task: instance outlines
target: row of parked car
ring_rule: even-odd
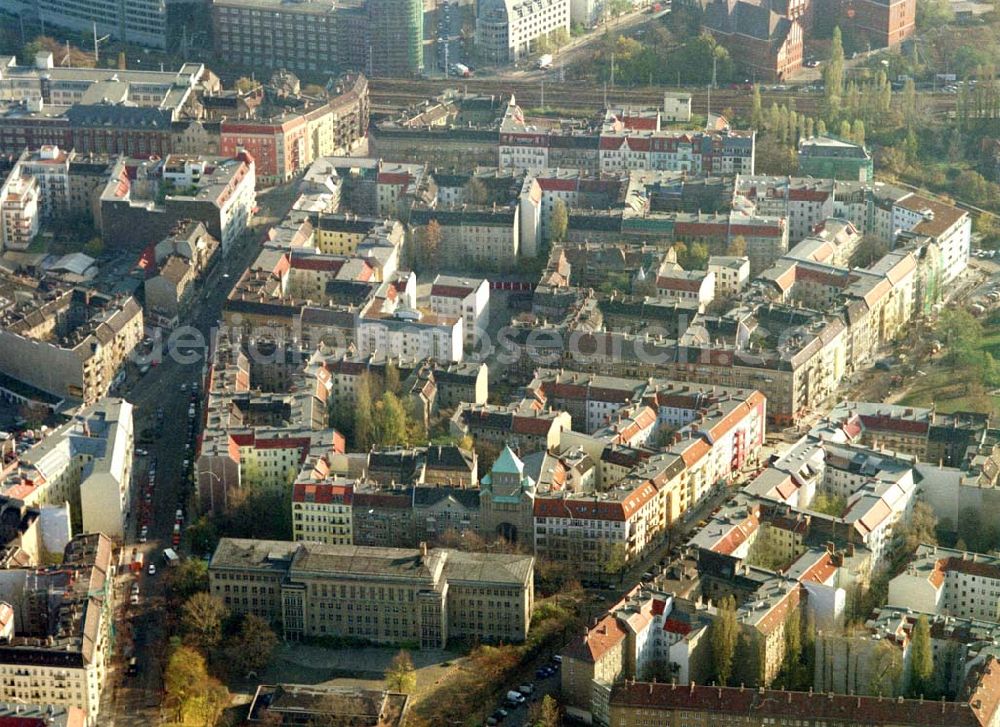
[[[515,710],[528,702],[536,690],[535,683],[528,682],[520,685],[516,690],[509,690],[504,697],[503,704],[494,711],[486,720],[485,725],[498,725],[504,722],[509,715],[511,710]],[[552,677],[558,673],[561,667],[561,656],[555,655],[551,662],[538,668],[535,673],[536,679],[546,679]]]

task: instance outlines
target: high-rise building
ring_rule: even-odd
[[[219,56],[230,62],[250,68],[284,69],[297,73],[327,74],[335,72],[338,65],[338,45],[336,35],[335,8],[333,0],[317,0],[309,2],[285,2],[281,0],[212,0],[212,19],[216,50]]]
[[[423,72],[423,0],[368,0],[370,44],[369,59],[372,76],[413,76]]]
[[[157,48],[167,48],[167,13],[165,0],[37,0],[36,8],[39,19],[45,24],[77,31],[91,32],[95,23],[97,35],[110,35],[119,41]]]

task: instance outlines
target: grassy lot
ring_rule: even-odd
[[[921,363],[921,369],[928,375],[916,377],[906,394],[900,398],[898,403],[924,407],[935,405],[940,412],[968,411],[1000,415],[1000,396],[993,395],[994,390],[986,380],[986,374],[981,368],[953,363],[951,357],[946,352],[933,360]],[[994,315],[982,321],[983,333],[977,344],[978,351],[990,354],[995,360],[1000,360],[1000,317]]]

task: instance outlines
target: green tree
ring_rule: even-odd
[[[815,494],[815,496],[810,504],[809,509],[825,514],[837,517],[844,513],[847,503],[846,499],[842,496],[821,491]]]
[[[388,360],[384,370],[384,391],[398,395],[401,387],[399,368],[393,360]]]
[[[209,651],[217,646],[221,639],[223,622],[229,611],[221,599],[206,592],[198,592],[186,600],[181,610],[181,628],[185,636],[185,642],[193,645],[205,652]]]
[[[687,247],[683,260],[679,257],[680,264],[687,270],[706,270],[709,257],[709,251],[707,245],[702,242],[695,242]]]
[[[353,426],[355,449],[362,451],[368,451],[374,442],[373,397],[370,375],[366,372],[359,377],[357,384]]]
[[[925,614],[920,614],[913,629],[911,646],[909,691],[912,697],[924,696],[933,698],[933,687],[934,659],[929,622]]]
[[[756,130],[760,130],[763,123],[763,119],[762,102],[759,85],[755,83],[753,90],[751,113],[751,127]]]
[[[620,579],[623,575],[627,563],[627,551],[624,545],[620,543],[614,543],[611,546],[604,561],[604,572],[609,575],[618,575]]]
[[[165,578],[167,582],[167,593],[179,602],[185,602],[195,594],[208,591],[209,585],[207,565],[204,560],[197,558],[189,558],[183,560],[174,567],[169,569],[166,573]]]
[[[194,553],[200,555],[210,555],[215,549],[219,540],[219,534],[215,522],[206,515],[202,515],[185,529],[184,537],[190,550]],[[185,562],[199,562],[197,558]]]
[[[823,69],[826,99],[828,107],[831,113],[836,113],[843,90],[844,54],[841,31],[839,27],[835,27],[832,35],[828,60]]]
[[[851,141],[851,123],[845,119],[840,122],[838,137],[845,141]]]
[[[443,230],[437,219],[432,219],[418,231],[409,254],[410,261],[415,270],[423,271],[436,269],[439,265],[438,257],[443,239]]]
[[[900,679],[903,672],[903,662],[901,649],[888,640],[882,640],[876,645],[874,653],[871,659],[870,672],[870,681],[868,687],[868,691],[871,695],[893,697],[898,694]]]
[[[416,671],[408,650],[400,650],[393,658],[385,673],[386,690],[393,692],[408,694],[412,693],[416,686]]]
[[[827,127],[825,121],[822,119],[818,119],[816,122],[816,136],[825,136],[827,133]]]
[[[382,447],[395,445],[406,444],[407,438],[407,418],[406,413],[398,397],[388,390],[375,405],[373,416],[373,438],[375,443]]]
[[[851,129],[851,137],[857,144],[864,145],[866,135],[864,122],[860,119],[855,119]]]
[[[278,643],[278,638],[267,622],[262,618],[253,614],[247,614],[242,619],[239,630],[227,650],[228,662],[241,677],[253,672],[261,670],[267,666]]]
[[[561,242],[565,239],[568,229],[568,211],[565,201],[561,199],[557,199],[554,203],[550,221],[550,239],[554,242]]]
[[[83,249],[86,254],[96,258],[100,256],[104,251],[105,247],[103,239],[99,236],[92,237],[85,245]]]
[[[916,120],[918,109],[917,96],[915,83],[911,77],[904,82],[901,105],[904,118],[908,127],[912,125]]]
[[[124,51],[120,51],[118,56],[117,63],[117,68],[120,70],[126,70],[127,64],[126,55]]]
[[[882,239],[871,235],[864,235],[855,248],[851,256],[850,263],[852,267],[860,267],[867,268],[882,258],[889,250],[889,244]]]
[[[176,646],[171,653],[163,674],[165,697],[165,706],[174,716],[176,722],[185,725],[213,726],[230,700],[229,693],[221,683],[208,674],[204,657],[195,649],[185,646]]]
[[[806,674],[802,660],[803,653],[802,636],[802,622],[800,608],[793,608],[785,622],[785,645],[784,672],[786,689],[802,690],[808,687],[812,680],[812,674]]]
[[[732,256],[741,257],[747,255],[747,243],[745,239],[742,235],[735,235],[729,242],[727,249],[727,255]]]
[[[487,204],[488,198],[488,191],[482,180],[473,176],[465,186],[464,191],[465,200],[470,204],[479,205],[483,205]]]
[[[243,94],[250,92],[258,85],[257,82],[250,78],[244,76],[238,78],[234,83],[234,89]]]
[[[715,675],[719,684],[724,685],[728,684],[733,671],[733,661],[739,634],[739,626],[737,621],[736,606],[734,597],[730,595],[723,598],[718,605],[716,614],[709,631],[711,650]]]
[[[541,704],[541,713],[539,719],[535,722],[535,727],[560,727],[562,720],[561,712],[555,698],[550,695],[545,695]]]

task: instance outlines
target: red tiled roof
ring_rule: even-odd
[[[741,522],[737,524],[722,538],[715,543],[711,549],[714,552],[729,555],[736,551],[739,547],[749,539],[750,535],[759,529],[759,518],[755,515],[750,515]]]
[[[859,415],[860,421],[866,429],[889,431],[912,434],[923,434],[928,431],[929,425],[927,421],[919,421],[887,415]]]
[[[312,484],[308,483],[299,483],[294,486],[292,502],[324,504],[341,503],[347,505],[352,505],[353,485],[336,485],[329,483]]]
[[[536,180],[543,191],[551,191],[574,192],[577,190],[577,179],[565,179],[538,177]]]
[[[768,720],[778,724],[795,718],[811,724],[822,722],[832,725],[893,725],[899,727],[982,727],[992,721],[1000,694],[1000,671],[996,659],[990,657],[974,698],[979,698],[979,706],[975,708],[967,702],[934,702],[912,699],[894,699],[879,697],[746,688],[635,682],[625,682],[612,688],[610,700],[612,715],[617,707],[663,711],[665,720],[670,721],[667,713],[688,712],[698,715],[731,715],[741,718],[751,715],[757,723]]]
[[[663,630],[671,633],[684,634],[689,634],[692,630],[690,623],[672,618],[668,618],[664,621]]]
[[[293,256],[291,262],[291,269],[323,271],[336,273],[343,267],[345,260],[342,258],[334,258],[323,256],[311,256],[307,257]]]
[[[657,120],[655,117],[629,116],[622,115],[619,119],[625,128],[640,130],[657,131]]]
[[[798,580],[823,584],[827,584],[836,572],[838,567],[833,563],[830,553],[826,553],[806,570]]]
[[[382,172],[378,174],[377,182],[381,184],[408,185],[412,179],[411,174],[404,172]]]
[[[564,650],[563,654],[568,657],[585,661],[591,663],[595,663],[616,646],[622,643],[627,637],[625,630],[620,626],[615,615],[606,615],[598,624],[589,630],[586,636],[575,640]]]
[[[436,284],[431,287],[431,295],[439,297],[460,298],[464,298],[475,292],[475,288],[471,286],[465,287]]]
[[[660,289],[667,290],[689,291],[698,292],[701,288],[705,278],[700,278],[696,279],[667,276],[658,276],[656,280],[656,287]]]
[[[511,429],[513,433],[524,434],[531,434],[541,436],[547,435],[553,426],[554,420],[549,418],[519,416],[515,415],[512,420],[511,425]]]

